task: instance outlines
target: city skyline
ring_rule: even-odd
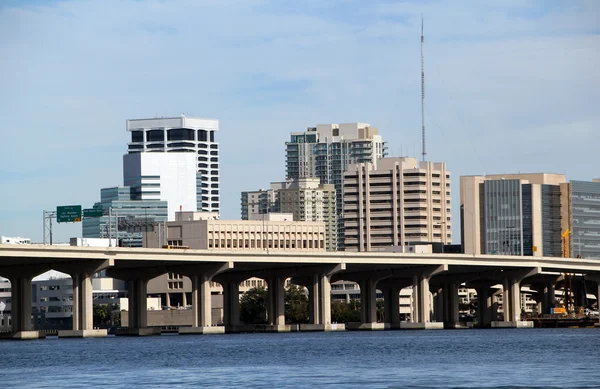
[[[307,2],[302,8],[260,1],[236,2],[203,3],[10,1],[0,6],[0,49],[3,59],[0,75],[4,93],[0,94],[3,142],[0,148],[0,235],[29,237],[34,241],[42,241],[42,210],[73,203],[91,207],[99,190],[122,182],[121,163],[130,134],[125,130],[125,120],[142,117],[186,115],[220,120],[222,219],[239,219],[239,193],[285,179],[285,142],[291,134],[318,123],[367,122],[376,127],[387,142],[390,156],[420,156],[420,14],[425,17],[425,44],[427,160],[445,162],[453,174],[453,220],[458,221],[458,178],[463,175],[548,172],[566,174],[568,180],[586,180],[599,177],[597,147],[600,142],[600,116],[595,108],[600,94],[600,80],[594,70],[600,62],[599,5],[594,2],[553,3],[489,2],[466,5],[447,2],[415,3]],[[81,234],[81,224],[57,226],[55,240],[63,241]],[[458,239],[460,223],[454,223],[453,235]]]

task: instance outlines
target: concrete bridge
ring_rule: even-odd
[[[243,329],[239,320],[239,283],[251,277],[266,279],[269,291],[268,314],[270,331],[290,331],[290,326],[285,324],[284,305],[284,284],[286,279],[308,288],[310,320],[301,330],[337,330],[344,326],[331,323],[330,283],[339,280],[355,281],[360,285],[361,301],[361,323],[357,329],[412,328],[454,328],[458,322],[458,286],[464,283],[477,290],[479,305],[477,322],[484,326],[520,327],[521,302],[520,291],[523,284],[536,290],[544,311],[554,302],[554,286],[563,273],[586,274],[586,279],[600,285],[600,261],[571,258],[449,254],[405,254],[389,252],[300,252],[245,250],[179,250],[26,245],[0,245],[0,275],[10,279],[12,291],[12,338],[36,338],[38,334],[31,326],[31,282],[33,277],[52,269],[71,275],[73,282],[73,331],[61,331],[58,336],[73,337],[104,336],[107,330],[93,330],[92,276],[105,269],[108,275],[127,282],[129,302],[129,326],[125,334],[137,335],[152,334],[156,330],[147,326],[146,293],[148,280],[168,272],[186,275],[192,280],[193,327],[180,328],[180,333],[214,333],[235,332]],[[223,285],[224,313],[224,326],[214,326],[211,320],[210,280]],[[413,287],[413,314],[410,323],[400,322],[399,309],[399,291],[408,285]],[[492,285],[502,284],[504,322],[493,322]],[[386,323],[376,323],[376,289],[384,293]],[[434,293],[433,305],[429,298],[429,292]]]

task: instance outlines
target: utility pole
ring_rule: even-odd
[[[43,210],[43,244],[46,245],[48,241],[51,246],[53,243],[53,219],[56,218],[56,211],[49,211]]]

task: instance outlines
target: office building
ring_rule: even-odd
[[[309,128],[304,132],[295,132],[291,134],[290,142],[286,142],[286,173],[288,179],[309,178],[319,178],[322,184],[333,184],[336,190],[336,201],[338,224],[338,247],[342,249],[343,236],[342,209],[342,190],[343,174],[350,164],[361,163],[371,163],[376,167],[379,159],[385,156],[386,152],[385,142],[378,133],[378,129],[365,123],[348,123],[344,124],[324,124]]]
[[[589,259],[600,259],[600,179],[595,179],[591,182],[579,181],[571,181],[567,183],[561,184],[561,199],[562,231],[569,230],[568,241],[568,253],[570,257],[579,257]]]
[[[283,182],[273,182],[270,189],[252,192],[242,192],[242,220],[259,220],[267,213],[279,212],[292,214],[295,221],[312,221],[325,222],[327,231],[326,236],[326,247],[328,251],[335,251],[337,247],[337,228],[336,195],[334,184],[321,184],[319,178],[301,178],[299,179],[289,179]]]
[[[94,204],[94,208],[103,209],[103,216],[96,218],[82,218],[82,238],[105,238],[116,239],[119,246],[130,247],[143,247],[142,232],[154,230],[158,223],[167,221],[168,205],[166,201],[152,199],[138,200],[132,199],[137,195],[131,187],[125,186],[114,187],[101,189],[101,201]]]
[[[216,220],[211,214],[195,212],[177,212],[177,221],[166,222],[166,237],[168,245],[183,246],[196,249],[232,249],[324,251],[326,246],[325,236],[326,227],[324,222],[302,221],[293,221],[291,214],[264,214],[264,220]],[[161,247],[159,237],[160,229],[148,233],[148,247]]]
[[[175,213],[179,211],[197,211],[196,155],[190,153],[176,152],[162,153],[143,152],[123,155],[123,172],[124,186],[130,187],[131,200],[152,201],[166,201],[168,205],[168,220],[175,220]]]
[[[447,172],[445,163],[421,162],[414,158],[403,157],[399,158],[384,158],[378,161],[377,165],[370,163],[352,164],[344,175],[343,194],[343,204],[344,246],[346,251],[379,251],[394,246],[402,246],[426,243],[438,243],[447,244],[452,241],[451,198],[450,172]]]
[[[152,153],[189,153],[195,156],[194,166],[197,177],[197,189],[196,193],[197,201],[196,209],[200,211],[219,212],[220,208],[220,201],[219,144],[216,140],[215,133],[220,130],[218,120],[187,117],[183,115],[179,117],[127,120],[127,130],[131,132],[131,141],[128,145],[128,154],[145,152]]]
[[[564,175],[539,173],[541,174],[504,174],[480,176],[464,176],[460,178],[461,230],[464,252],[468,254],[491,254],[510,255],[561,256],[561,184],[567,180]]]

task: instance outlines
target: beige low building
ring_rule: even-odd
[[[177,212],[176,221],[165,223],[166,235],[166,245],[187,246],[193,249],[236,249],[324,251],[326,247],[326,226],[324,222],[310,221],[294,221],[291,214],[264,214],[263,220],[217,220],[203,212]],[[159,240],[160,229],[147,233],[147,247],[161,247]]]
[[[561,256],[561,185],[566,182],[566,176],[559,174],[537,173],[539,174],[501,174],[481,176],[462,176],[460,180],[461,228],[463,246],[465,254],[493,254],[516,255]]]
[[[410,244],[439,242],[447,244],[452,242],[451,201],[451,187],[450,173],[446,169],[445,163],[421,162],[414,158],[384,158],[379,160],[376,166],[370,163],[352,164],[344,175],[343,193],[344,246],[346,251],[372,251],[381,250],[391,246],[402,246]]]

